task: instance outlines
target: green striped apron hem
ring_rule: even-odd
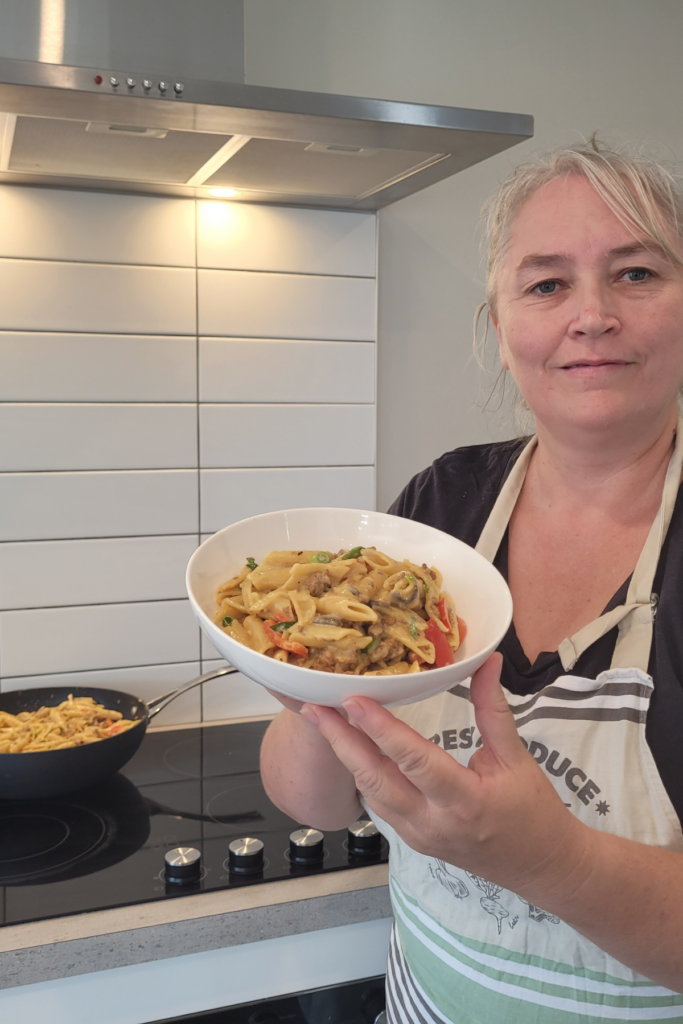
[[[585,976],[586,972],[572,972],[568,965],[557,965],[547,960],[538,965],[541,958],[514,954],[514,960],[490,952],[493,947],[467,940],[443,928],[403,894],[396,882],[392,878],[392,898],[403,946],[408,955],[408,962],[417,979],[426,974],[444,993],[453,988],[454,972],[477,986],[482,994],[496,991],[502,995],[562,1012],[562,1019],[566,1020],[566,1013],[601,1019],[628,1020],[683,1019],[683,996],[649,982],[603,981]]]

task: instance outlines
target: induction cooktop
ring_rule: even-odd
[[[348,831],[322,833],[303,827],[276,808],[266,796],[258,770],[259,745],[268,724],[267,720],[148,733],[135,757],[110,780],[63,797],[31,801],[0,801],[0,926],[206,892],[381,863],[387,860],[388,845],[367,821]]]

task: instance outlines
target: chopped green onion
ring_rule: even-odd
[[[329,563],[332,559],[330,554],[326,552],[321,551],[314,554],[309,558],[309,563]]]
[[[375,649],[379,642],[379,638],[375,636],[366,647],[361,649],[361,653],[369,653]]]
[[[418,636],[418,632],[416,624],[416,619],[413,614],[410,621],[409,630],[412,639],[417,640]]]
[[[248,557],[246,560],[247,567],[253,572],[258,566],[258,565],[253,557]]]
[[[425,597],[429,591],[429,586],[425,581],[424,585],[425,589]]]
[[[276,622],[270,627],[273,631],[278,632],[283,632],[289,629],[297,624],[297,620],[286,622]]]
[[[416,583],[415,577],[411,574],[407,572],[406,572],[404,577],[407,582],[412,585],[415,585]]]
[[[357,558],[361,553],[364,549],[361,545],[353,548],[340,557],[343,560]]]
[[[222,626],[225,627],[233,624],[233,618],[230,616],[226,615],[225,617],[224,615],[222,622]]]

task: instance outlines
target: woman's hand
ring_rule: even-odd
[[[281,703],[287,709],[296,713],[299,713],[303,705],[303,702],[296,700],[274,690],[266,688],[268,693],[269,693]]]
[[[565,888],[584,861],[590,831],[569,812],[541,769],[522,743],[499,681],[502,658],[496,654],[473,676],[471,691],[476,720],[483,742],[466,767],[367,697],[354,697],[343,704],[349,718],[348,724],[336,710],[306,703],[300,714],[316,724],[342,763],[353,774],[357,788],[372,809],[414,850],[460,867],[523,895],[529,891],[537,905],[559,885]]]

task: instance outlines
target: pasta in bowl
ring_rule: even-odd
[[[406,703],[438,693],[468,678],[498,645],[511,623],[512,603],[507,585],[495,568],[469,546],[429,526],[381,513],[346,509],[311,508],[268,513],[235,523],[204,541],[190,560],[186,581],[191,604],[203,631],[220,655],[256,682],[296,699],[337,706],[348,696],[364,694],[384,704]]]

